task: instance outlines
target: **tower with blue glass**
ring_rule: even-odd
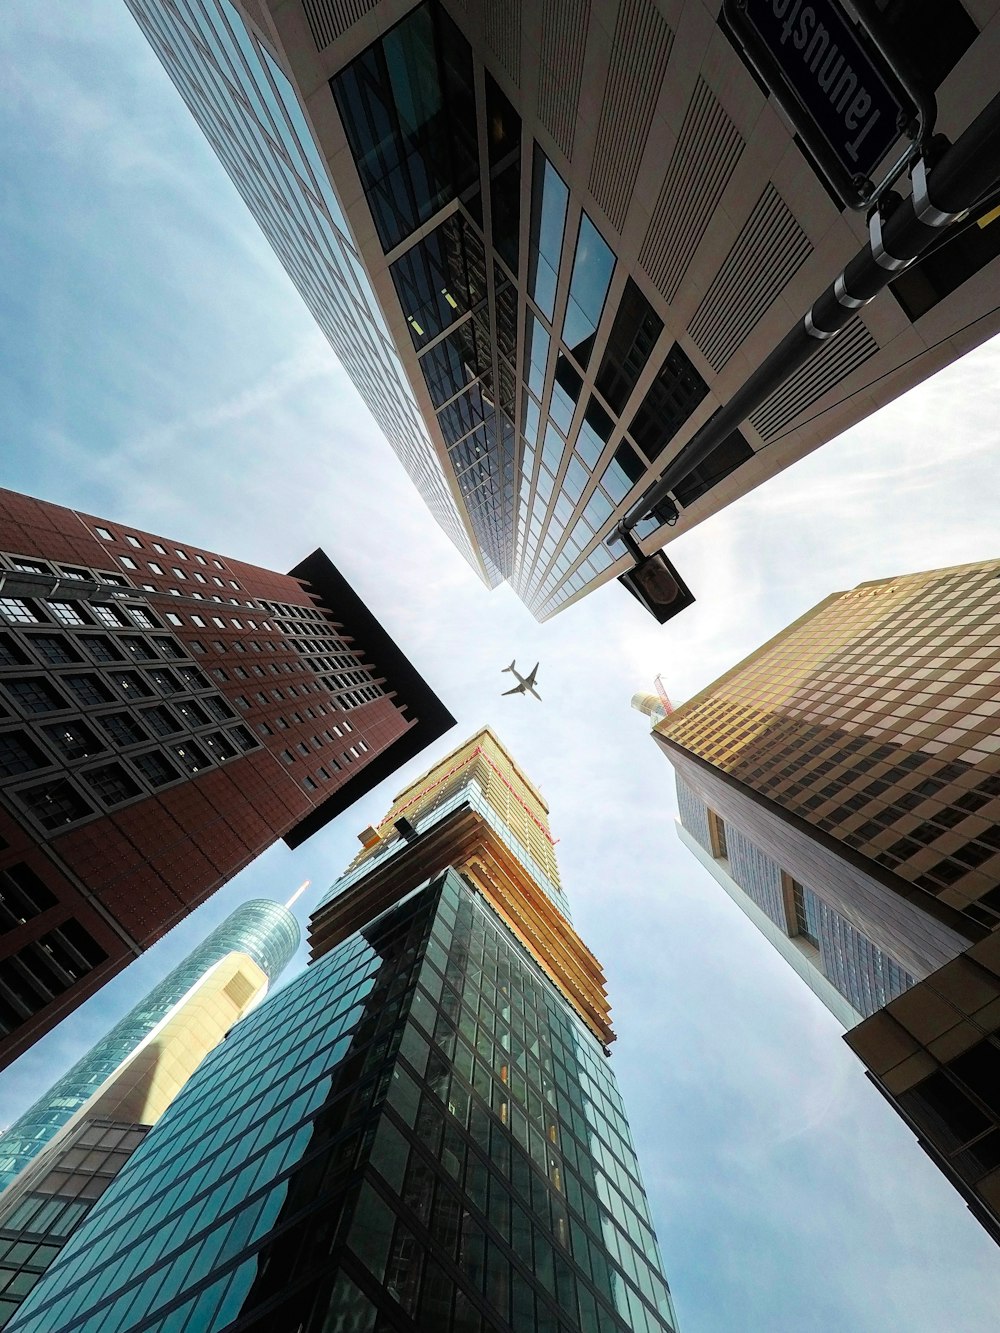
[[[299,944],[300,932],[295,918],[284,905],[268,900],[254,900],[241,904],[64,1074],[0,1136],[0,1190],[4,1189],[127,1060],[214,965],[233,952],[245,954],[258,964],[272,984],[288,964]]]
[[[36,1286],[61,1249],[204,1058],[262,998],[293,957],[300,940],[299,926],[288,907],[265,899],[243,903],[39,1099],[0,1139],[4,1187],[0,1193],[0,1328],[6,1328],[26,1295]]]
[[[677,1327],[623,1106],[606,1052],[613,1038],[600,966],[570,924],[543,799],[489,729],[482,731],[403,791],[311,918],[311,965],[297,978],[247,1017],[210,1056],[143,1142],[10,1324],[11,1333],[168,1330],[176,1333],[460,1330],[464,1333],[669,1333]]]

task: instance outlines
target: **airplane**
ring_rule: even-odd
[[[507,667],[501,671],[513,673],[519,683],[510,690],[502,692],[502,697],[508,695],[530,693],[541,702],[541,697],[534,688],[535,681],[539,663],[536,662],[535,666],[526,678],[516,670],[516,659]]]

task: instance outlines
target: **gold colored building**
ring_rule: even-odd
[[[1000,1241],[1000,933],[1000,766],[1000,561],[987,561],[870,582],[832,595],[653,727],[653,737],[676,769],[682,839],[851,1032],[848,1041],[989,1230]]]
[[[312,918],[310,941],[315,958],[348,936],[362,918],[366,919],[445,867],[454,866],[486,899],[606,1048],[614,1040],[603,972],[572,926],[568,902],[562,890],[545,800],[490,728],[486,726],[399,793],[381,823],[359,835],[364,847]],[[412,843],[408,857],[395,855],[406,842]]]

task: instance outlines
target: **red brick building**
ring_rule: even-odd
[[[278,838],[294,847],[454,724],[454,720],[321,550],[285,575],[19,494],[0,490],[0,1067],[9,1062]]]

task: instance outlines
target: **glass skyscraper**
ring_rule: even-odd
[[[607,1055],[611,1032],[600,967],[562,914],[545,804],[492,733],[485,730],[409,786],[312,918],[312,962],[305,972],[246,1018],[208,1059],[123,1169],[10,1325],[11,1332],[210,1333],[296,1329],[306,1333],[452,1330],[481,1333],[672,1333],[675,1321],[622,1102]]]
[[[211,967],[232,952],[244,953],[258,964],[272,984],[288,964],[299,944],[300,932],[294,916],[282,904],[267,900],[253,900],[240,905],[115,1025],[0,1136],[0,1190],[6,1187],[140,1046]]]
[[[23,1300],[40,1281],[61,1250],[210,1051],[257,1005],[292,957],[300,939],[299,927],[287,907],[268,901],[251,901],[240,906],[21,1119],[2,1143],[10,1143],[5,1165],[12,1178],[0,1195],[0,1328],[6,1328]]]
[[[226,0],[181,0],[168,6],[160,0],[125,0],[355,386],[439,524],[480,575],[499,582],[499,575],[486,573],[471,544],[383,320],[379,306],[291,83],[268,47]]]
[[[145,33],[437,518],[492,585],[504,578],[540,620],[633,565],[613,533],[619,522],[862,246],[865,234],[798,135],[775,110],[767,88],[720,9],[696,0],[498,0],[485,6],[450,0],[127,0]],[[986,201],[977,225],[953,228],[925,260],[908,266],[678,482],[635,532],[647,549],[661,546],[862,418],[1000,327],[992,296],[1000,279],[1000,229]],[[938,105],[941,126],[955,139],[992,98],[997,57],[996,0],[939,0],[933,7],[876,5],[884,29]]]

